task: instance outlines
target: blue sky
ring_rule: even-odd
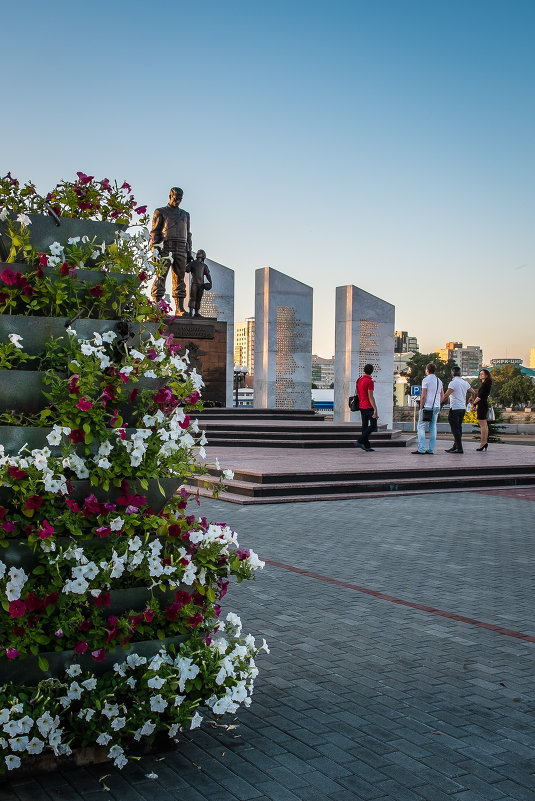
[[[422,350],[431,351],[452,339],[483,346],[485,357],[520,356],[527,362],[530,347],[535,347],[534,145],[535,141],[535,4],[530,0],[332,0],[329,4],[312,0],[168,0],[164,2],[56,2],[52,5],[30,0],[22,6],[6,5],[2,10],[4,76],[1,170],[32,181],[44,192],[62,178],[73,178],[77,170],[131,182],[137,199],[151,209],[166,202],[170,185],[180,185],[185,191],[183,207],[191,213],[194,246],[236,271],[236,319],[254,314],[254,269],[269,265],[315,287],[314,351],[326,357],[334,350],[334,287],[352,283],[396,305],[396,326],[418,336]]]

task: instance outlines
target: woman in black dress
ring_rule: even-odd
[[[488,399],[492,384],[492,380],[490,376],[490,372],[486,369],[482,368],[479,373],[481,384],[477,391],[477,396],[474,401],[474,405],[477,411],[477,417],[481,433],[481,444],[477,451],[487,450],[488,446],[488,428],[487,415],[489,407],[488,403]]]

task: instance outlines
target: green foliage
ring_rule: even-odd
[[[425,368],[428,363],[433,362],[436,366],[436,374],[442,381],[445,388],[451,379],[451,372],[452,368],[457,366],[455,361],[451,360],[444,362],[437,352],[427,354],[415,353],[407,363],[407,370],[400,374],[408,378],[409,386],[421,385],[425,374]]]
[[[510,406],[518,404],[527,404],[535,402],[535,386],[529,377],[523,374],[518,366],[510,364],[491,370],[492,386],[490,396],[491,399],[504,406]],[[478,381],[475,385],[479,385]]]

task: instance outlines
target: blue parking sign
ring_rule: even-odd
[[[419,385],[415,385],[411,387],[411,396],[421,396],[421,391],[422,387]]]

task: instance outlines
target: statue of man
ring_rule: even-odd
[[[172,272],[172,295],[174,299],[176,308],[176,313],[179,317],[185,313],[184,302],[186,295],[185,273],[187,262],[191,259],[192,241],[190,229],[190,213],[178,208],[183,198],[183,190],[174,186],[170,191],[169,202],[166,207],[158,208],[154,211],[151,233],[151,246],[160,245],[160,258],[169,256],[169,262],[163,262],[167,265],[155,279],[152,286],[151,292],[153,300],[157,303],[161,301],[165,293],[165,284],[170,265]]]
[[[188,304],[190,317],[203,318],[199,311],[204,291],[212,289],[212,281],[210,271],[204,261],[206,257],[206,252],[201,249],[197,251],[195,260],[188,263],[185,270],[191,274],[190,283],[190,290]]]

